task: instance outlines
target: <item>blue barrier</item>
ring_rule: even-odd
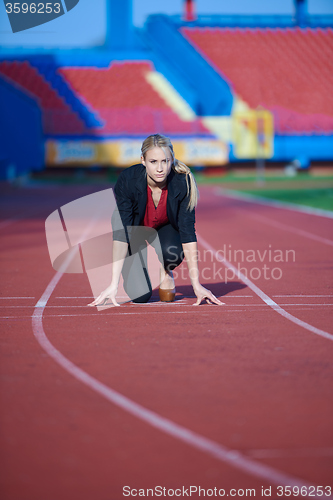
[[[41,170],[44,165],[44,141],[42,129],[42,123],[41,112],[35,100],[1,77],[0,76],[0,179],[4,180],[26,175],[33,170]]]
[[[233,96],[230,88],[228,84],[178,31],[173,24],[166,16],[160,15],[154,15],[149,17],[145,25],[144,35],[150,48],[154,53],[156,58],[158,57],[166,64],[173,69],[173,73],[178,75],[179,82],[172,82],[177,90],[182,81],[197,93],[197,103],[195,111],[198,116],[217,116],[230,114],[233,102]],[[187,101],[187,95],[183,96]]]
[[[302,159],[302,163],[306,164],[311,161],[328,161],[332,160],[333,154],[333,135],[299,135],[295,136],[289,135],[275,135],[274,140],[274,156],[268,161],[291,161],[295,159]],[[233,154],[233,147],[231,144],[230,153],[230,161],[239,163],[241,161]]]

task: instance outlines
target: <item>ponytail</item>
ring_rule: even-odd
[[[187,193],[190,197],[189,202],[187,207],[191,212],[195,208],[198,202],[199,194],[196,182],[194,177],[190,169],[187,165],[180,161],[174,158],[173,168],[176,173],[181,174],[186,174]]]

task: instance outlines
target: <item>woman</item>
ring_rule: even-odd
[[[175,297],[175,285],[172,272],[182,261],[185,256],[193,289],[197,299],[194,305],[199,305],[204,298],[208,303],[223,304],[207,289],[200,284],[197,260],[197,241],[195,231],[195,208],[198,198],[198,190],[193,176],[189,168],[174,157],[173,147],[169,138],[159,134],[155,134],[146,138],[141,147],[141,163],[124,170],[119,177],[114,189],[118,211],[118,217],[114,214],[112,222],[113,228],[113,252],[112,283],[90,305],[103,305],[109,298],[115,306],[119,306],[116,297],[121,273],[124,279],[124,288],[133,302],[147,302],[151,296],[152,290],[147,270],[146,253],[146,240],[154,246],[162,263],[159,293],[160,301],[173,301]],[[124,259],[130,255],[140,255],[141,265],[132,265],[131,259]],[[160,246],[153,240],[157,230]],[[121,220],[119,225],[119,215]]]

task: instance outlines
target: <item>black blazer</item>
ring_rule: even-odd
[[[141,164],[136,164],[122,171],[115,185],[114,190],[122,225],[127,233],[126,228],[130,226],[135,226],[142,225],[145,213],[147,200],[147,179],[145,167]],[[176,173],[172,168],[168,178],[167,215],[171,224],[180,234],[181,243],[193,242],[197,241],[195,231],[195,208],[191,212],[187,208],[189,198],[187,191],[186,175]],[[115,213],[112,218],[113,234],[113,239],[121,241],[129,241],[119,223],[119,218]]]

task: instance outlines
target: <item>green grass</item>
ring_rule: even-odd
[[[209,175],[197,172],[193,172],[198,184],[218,184],[241,183],[246,182],[256,184],[257,182],[257,177],[255,171],[249,172],[243,172],[231,171],[221,175]],[[282,182],[288,184],[293,184],[301,182],[320,183],[326,181],[333,185],[333,175],[317,176],[309,172],[299,172],[296,176],[292,177],[286,175],[282,172],[279,176],[274,172],[270,173],[266,173],[264,177],[265,184],[272,185],[277,182]]]
[[[333,211],[333,175],[317,175],[313,172],[299,172],[293,178],[287,175],[283,172],[272,172],[266,171],[263,182],[258,182],[255,170],[247,172],[234,170],[221,175],[212,176],[199,172],[195,173],[196,182],[200,185],[209,185],[213,184],[224,188],[284,202],[296,204]]]
[[[292,203],[333,211],[333,188],[321,188],[323,189],[314,188],[310,189],[291,189],[285,190],[281,189],[277,190],[269,189],[254,190],[248,189],[242,189],[242,192],[251,194],[288,203]]]

